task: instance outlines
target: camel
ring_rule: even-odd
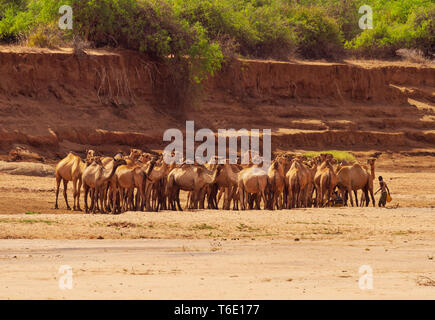
[[[192,191],[193,202],[195,210],[198,207],[198,203],[200,199],[201,193],[204,187],[215,182],[217,176],[221,170],[221,166],[219,164],[212,172],[203,166],[185,164],[171,170],[167,178],[166,192],[168,199],[169,208],[176,211],[176,205],[181,212],[182,210],[179,200],[179,190]]]
[[[122,159],[115,159],[105,167],[103,165],[100,159],[96,159],[83,171],[82,176],[84,186],[85,196],[84,194],[85,204],[85,209],[87,214],[89,212],[89,208],[87,204],[87,198],[89,190],[91,189],[91,211],[92,209],[94,214],[96,210],[96,202],[100,201],[100,210],[104,213],[103,197],[103,193],[105,184],[110,180],[115,173],[116,169],[120,166],[126,164],[126,161]]]
[[[162,188],[159,182],[165,178],[166,178],[170,171],[175,167],[175,163],[168,165],[163,159],[159,159],[160,165],[156,164],[151,172],[149,173],[145,188],[145,207],[148,212],[153,208],[157,211],[160,205],[161,205],[161,201],[155,205],[151,204],[151,197],[154,190],[153,198],[153,202],[157,202],[157,197],[160,196],[161,198],[160,190],[156,190],[155,188],[158,184],[158,187]]]
[[[331,164],[329,159],[326,159],[321,165],[318,169],[314,178],[314,181],[316,189],[316,196],[317,200],[316,202],[318,207],[322,207],[324,204],[325,195],[326,197],[326,201],[330,200],[334,189],[338,182],[338,178]]]
[[[289,208],[302,207],[302,205],[306,205],[306,197],[307,189],[311,175],[307,167],[304,166],[300,158],[295,158],[289,170],[286,175],[286,180],[288,196],[288,202],[287,207]]]
[[[311,207],[313,204],[313,195],[315,187],[314,180],[317,170],[317,163],[314,161],[312,161],[306,165],[307,168],[309,173],[309,178],[307,188],[305,203],[306,201],[306,207]]]
[[[375,204],[374,200],[373,191],[374,170],[375,159],[369,159],[368,162],[371,168],[371,172],[369,173],[367,168],[364,167],[357,163],[350,166],[344,166],[339,170],[337,174],[338,178],[338,186],[343,194],[347,192],[349,196],[352,207],[353,205],[353,201],[352,192],[354,192],[356,199],[356,204],[358,207],[357,191],[361,189],[364,192],[370,191],[373,203],[373,205]],[[366,197],[366,201],[369,201],[368,197]]]
[[[268,176],[266,171],[257,165],[243,169],[239,172],[238,177],[238,189],[240,201],[240,205],[242,210],[246,210],[248,203],[248,197],[249,193],[254,194],[256,202],[256,209],[260,209],[260,203],[261,199],[263,199],[265,207],[267,203],[265,195],[265,191],[267,186],[268,180]]]
[[[126,164],[121,166],[117,169],[115,174],[116,180],[116,186],[120,195],[120,202],[121,210],[126,211],[130,206],[130,209],[136,209],[139,205],[139,197],[142,201],[141,210],[143,210],[143,206],[145,198],[145,189],[147,177],[148,177],[153,169],[155,164],[155,160],[154,159],[150,161],[150,165]],[[134,190],[136,187],[138,190],[138,194],[135,205],[133,202]],[[112,197],[112,200],[116,197]],[[115,190],[115,194],[117,193]]]
[[[67,196],[67,186],[69,181],[73,181],[73,196],[74,200],[73,211],[81,211],[80,204],[80,193],[82,182],[82,172],[86,169],[86,165],[79,156],[75,155],[71,152],[57,164],[55,172],[56,178],[56,196],[55,209],[58,209],[58,196],[59,192],[60,182],[63,181],[64,188],[63,193],[67,208],[69,211],[71,209],[68,203]],[[92,149],[87,152],[87,160],[88,162],[93,158],[95,153]]]
[[[140,149],[131,149],[130,152],[129,156],[125,159],[127,163],[127,165],[131,165],[135,164],[138,160],[138,159],[142,157],[143,153]]]
[[[275,159],[272,163],[268,171],[268,181],[270,188],[270,200],[268,206],[272,211],[275,207],[278,209],[283,209],[283,194],[285,186],[285,178],[284,167],[283,162],[279,159]]]
[[[230,203],[233,198],[233,196],[236,191],[238,183],[238,173],[240,172],[240,168],[236,165],[226,163],[222,165],[222,168],[218,176],[217,176],[215,184],[216,184],[219,191],[218,195],[217,193],[216,205],[218,204],[223,194],[224,194],[223,207],[224,210],[230,210]]]

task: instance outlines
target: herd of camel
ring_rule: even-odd
[[[339,162],[330,154],[321,154],[309,160],[303,155],[284,153],[276,156],[268,169],[252,163],[244,165],[224,163],[196,164],[166,164],[162,155],[157,156],[132,148],[128,156],[120,153],[112,157],[97,156],[93,150],[87,151],[85,160],[71,152],[56,165],[56,210],[58,206],[59,185],[63,181],[63,193],[68,210],[67,188],[68,182],[72,180],[74,201],[73,210],[81,211],[80,202],[81,189],[83,186],[85,212],[118,213],[129,211],[183,210],[180,204],[180,189],[188,192],[185,208],[192,209],[218,209],[218,205],[223,195],[223,210],[230,210],[232,202],[233,210],[260,209],[262,204],[264,209],[287,209],[305,207],[322,207],[330,204],[339,197],[345,206],[349,197],[352,207],[354,203],[352,193],[358,206],[357,190],[362,190],[361,205],[369,206],[369,194],[374,207],[373,183],[375,176],[375,158],[367,159],[367,164]],[[89,196],[91,203],[87,205]]]

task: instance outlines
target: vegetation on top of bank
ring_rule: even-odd
[[[178,72],[185,69],[193,83],[199,83],[219,69],[225,61],[238,56],[251,58],[287,60],[296,57],[310,59],[339,59],[349,56],[368,58],[394,58],[398,49],[407,49],[417,50],[418,54],[431,59],[435,51],[435,3],[430,0],[229,0],[0,0],[0,41],[4,43],[19,43],[32,46],[55,47],[70,45],[79,39],[97,47],[122,47],[139,51],[147,55],[150,59],[179,67]],[[74,14],[72,30],[60,30],[58,25],[60,5],[71,5]],[[373,29],[360,30],[359,23],[362,14],[357,11],[365,3],[373,8]]]

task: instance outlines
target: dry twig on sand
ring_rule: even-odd
[[[416,281],[419,286],[435,286],[435,280],[432,279],[426,276],[419,276]]]

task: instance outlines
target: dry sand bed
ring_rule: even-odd
[[[265,240],[256,241],[246,240],[233,241],[181,240],[70,240],[66,241],[52,240],[3,240],[0,244],[0,299],[44,298],[87,299],[91,298],[120,299],[302,299],[309,298],[384,299],[389,298],[434,299],[435,295],[434,278],[435,280],[434,241],[427,241],[380,243],[372,240],[356,241],[307,241]],[[361,290],[359,286],[359,269],[363,264],[372,267],[373,286],[372,290]],[[58,283],[62,276],[58,269],[65,264],[72,268],[72,290],[61,290]]]
[[[78,299],[98,298],[111,299],[291,299],[307,298],[386,299],[392,298],[435,299],[435,231],[433,227],[435,208],[407,208],[389,209],[367,208],[338,208],[334,209],[284,210],[279,212],[252,211],[246,212],[221,212],[217,211],[142,213],[129,212],[119,216],[74,214],[0,215],[0,238],[84,239],[80,240],[5,239],[0,241],[0,298],[55,298]],[[373,271],[373,290],[361,290],[359,286],[359,267],[367,264]],[[73,290],[60,290],[58,285],[61,275],[58,269],[64,265],[71,266],[73,271]],[[124,238],[162,238],[128,240]]]

